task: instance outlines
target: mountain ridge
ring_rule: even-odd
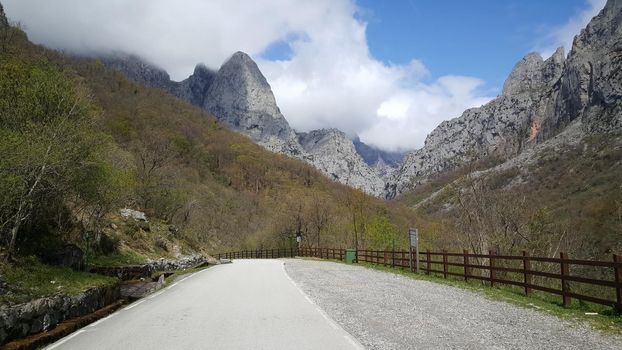
[[[148,63],[134,55],[105,56],[101,58],[103,63],[124,74],[130,79],[165,91],[179,98],[208,111],[217,117],[226,126],[247,136],[268,150],[306,161],[332,179],[377,196],[383,196],[385,176],[392,165],[389,161],[380,171],[374,164],[368,164],[358,151],[354,141],[341,132],[333,129],[314,130],[307,133],[296,133],[282,114],[269,84],[252,58],[243,52],[236,52],[222,64],[218,71],[213,71],[199,64],[191,76],[180,82],[171,81],[169,75],[162,69]],[[316,147],[308,143],[303,147],[300,142],[302,135],[313,135],[323,141]],[[358,140],[359,148],[362,143]]]
[[[385,197],[393,198],[411,190],[431,175],[453,170],[470,162],[487,158],[496,158],[502,161],[508,160],[539,143],[543,142],[563,131],[574,120],[581,117],[584,134],[608,132],[622,128],[622,73],[622,60],[619,54],[622,50],[622,0],[609,0],[605,6],[575,38],[572,48],[567,58],[561,48],[546,60],[534,53],[528,54],[516,64],[504,85],[502,94],[483,106],[466,110],[460,117],[443,122],[429,134],[423,148],[409,153],[401,166],[387,184]]]

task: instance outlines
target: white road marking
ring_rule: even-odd
[[[364,350],[364,348],[360,345],[353,339],[351,335],[347,334],[349,335],[344,335],[344,338],[354,346],[355,348],[360,350]]]
[[[78,335],[84,332],[83,330],[80,330],[70,335],[46,348],[47,350],[51,350],[61,345]]]
[[[124,308],[123,310],[129,310],[146,301],[146,299],[142,299],[142,300],[136,302]]]
[[[332,328],[340,330],[345,333],[344,338],[350,343],[358,350],[366,350],[349,332],[344,329],[333,320],[321,308],[310,299],[302,289],[289,275],[285,269],[285,262],[282,262],[281,266],[286,277],[304,297],[308,302],[312,304],[315,308],[329,324]]]

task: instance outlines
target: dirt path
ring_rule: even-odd
[[[622,339],[602,335],[586,326],[563,321],[555,317],[502,302],[491,301],[480,295],[453,287],[416,280],[402,276],[373,270],[362,267],[328,262],[290,259],[285,262],[286,271],[305,293],[331,317],[369,349],[591,349],[622,349]]]

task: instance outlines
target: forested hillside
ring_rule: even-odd
[[[4,248],[22,253],[36,253],[44,258],[64,243],[74,243],[96,256],[128,252],[157,256],[192,250],[208,253],[231,248],[291,247],[297,234],[303,235],[303,245],[379,247],[404,243],[404,231],[412,221],[411,211],[400,205],[387,203],[327,179],[308,164],[266,151],[247,138],[223,128],[212,116],[159,90],[145,87],[132,82],[95,60],[72,57],[31,44],[23,32],[7,26],[2,31],[0,61],[0,177],[0,227]],[[144,211],[149,219],[149,225],[137,225],[119,218],[119,209],[126,207]]]

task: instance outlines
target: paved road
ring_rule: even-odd
[[[605,336],[582,324],[565,321],[538,311],[517,307],[507,303],[490,300],[479,294],[448,286],[428,282],[357,266],[321,261],[297,260],[287,260],[285,267],[289,275],[305,293],[333,319],[369,349],[397,350],[402,349],[522,349],[589,350],[622,349],[622,338]]]
[[[116,349],[150,350],[163,349],[349,349],[362,348],[350,335],[332,321],[312,303],[285,273],[282,260],[238,260],[231,264],[215,266],[190,276],[151,296],[134,303],[106,318],[68,336],[51,345],[46,349]]]

